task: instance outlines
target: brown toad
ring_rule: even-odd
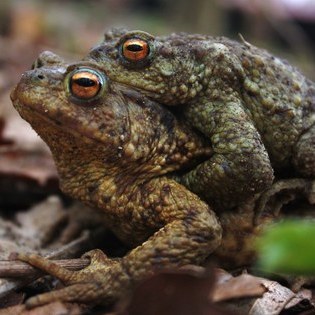
[[[11,96],[15,107],[24,119],[30,123],[51,149],[60,177],[62,190],[73,197],[102,210],[108,226],[120,239],[134,248],[123,258],[116,260],[109,259],[100,251],[96,250],[87,254],[91,259],[91,266],[77,272],[67,271],[40,257],[20,255],[21,259],[34,265],[61,279],[68,286],[64,289],[37,296],[28,301],[29,306],[39,305],[55,300],[97,303],[109,303],[116,299],[135,283],[154,269],[179,266],[190,263],[199,263],[219,246],[221,235],[221,227],[214,213],[207,204],[196,195],[167,175],[181,169],[191,168],[202,160],[208,159],[212,152],[205,140],[175,118],[173,114],[136,92],[109,80],[103,71],[97,64],[90,62],[82,62],[72,65],[67,65],[57,56],[46,51],[38,59],[33,70],[25,72]]]
[[[92,50],[85,60],[97,62],[111,80],[125,84],[164,105],[177,106],[177,110],[187,121],[210,139],[214,152],[211,158],[178,179],[184,185],[214,205],[216,210],[233,207],[254,194],[259,193],[270,187],[274,177],[273,171],[286,177],[301,177],[315,179],[315,85],[292,66],[268,53],[245,42],[240,43],[221,37],[217,38],[202,35],[174,34],[163,37],[154,37],[150,34],[139,31],[112,30],[106,34],[103,42]]]

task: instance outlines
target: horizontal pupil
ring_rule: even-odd
[[[136,44],[131,44],[129,45],[128,46],[128,50],[134,52],[142,51],[143,49],[144,48],[140,45]]]
[[[92,87],[96,85],[96,82],[95,81],[88,78],[77,78],[79,79],[75,79],[74,82],[78,85],[82,86],[83,87]]]

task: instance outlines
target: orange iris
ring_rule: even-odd
[[[70,84],[71,91],[74,96],[78,98],[85,99],[90,99],[97,95],[101,88],[102,84],[99,77],[94,73],[87,71],[81,71],[83,72],[78,72],[74,73],[71,79]]]
[[[147,42],[143,40],[139,39],[128,39],[123,45],[122,50],[123,56],[127,59],[131,61],[140,61],[146,58],[149,54],[149,46]]]

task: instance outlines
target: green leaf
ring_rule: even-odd
[[[310,274],[315,275],[315,222],[311,220],[289,220],[272,226],[266,229],[265,233],[257,242],[259,259],[258,263],[265,271],[308,275]]]

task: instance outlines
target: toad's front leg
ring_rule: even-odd
[[[108,304],[117,299],[134,285],[138,281],[142,279],[153,271],[165,268],[172,268],[188,264],[199,264],[220,245],[221,235],[221,227],[214,213],[209,209],[208,205],[201,201],[198,197],[176,182],[166,178],[154,179],[139,187],[125,208],[128,213],[129,220],[122,222],[123,229],[116,231],[121,238],[128,238],[128,233],[135,233],[129,237],[135,239],[134,235],[138,235],[140,240],[149,231],[153,231],[153,235],[140,245],[129,252],[126,256],[119,260],[112,260],[107,258],[99,251],[93,251],[87,255],[91,257],[91,265],[80,271],[68,271],[47,260],[35,255],[20,255],[20,259],[33,265],[55,276],[65,283],[66,287],[58,291],[43,294],[32,298],[27,301],[28,306],[33,307],[57,300],[97,304]],[[117,217],[116,221],[122,219]]]

